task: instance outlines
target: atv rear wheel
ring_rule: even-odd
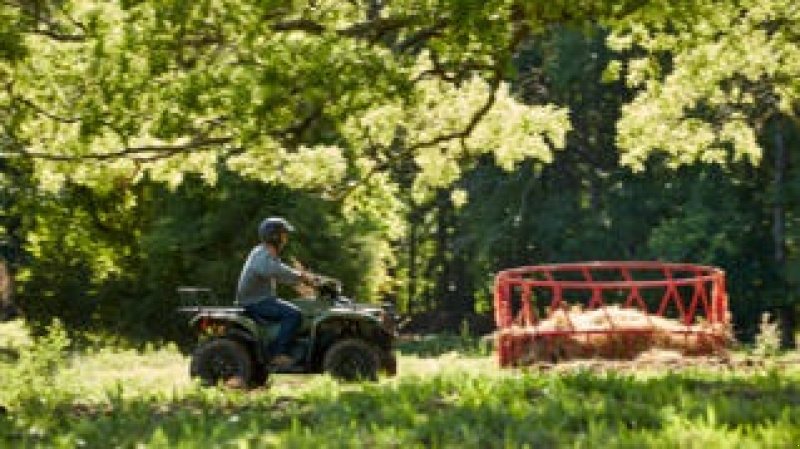
[[[193,353],[190,365],[190,376],[200,378],[202,385],[207,386],[213,386],[221,382],[225,385],[236,388],[244,388],[252,385],[255,380],[254,376],[255,372],[251,356],[245,346],[239,342],[228,338],[215,338],[201,343]]]
[[[326,352],[323,361],[323,370],[338,379],[346,381],[369,380],[373,381],[377,380],[377,375],[380,365],[380,360],[378,351],[375,347],[364,341],[359,339],[343,339],[333,344]]]
[[[266,366],[262,364],[254,364],[253,369],[253,374],[251,384],[252,387],[258,387],[265,386],[269,378],[269,372]]]

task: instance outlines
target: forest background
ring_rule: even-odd
[[[420,331],[490,331],[493,273],[512,266],[584,260],[670,260],[715,265],[725,269],[737,338],[751,340],[764,310],[781,319],[785,345],[792,345],[800,292],[800,8],[789,0],[655,1],[642,0],[525,2],[506,0],[288,1],[266,0],[5,1],[0,10],[0,253],[12,277],[1,299],[8,314],[12,300],[35,330],[57,317],[71,330],[92,332],[134,342],[181,339],[187,333],[174,313],[178,285],[210,286],[224,303],[230,301],[243,260],[256,239],[256,224],[267,215],[284,215],[298,228],[286,255],[319,272],[343,279],[348,294],[367,301],[394,301]]]

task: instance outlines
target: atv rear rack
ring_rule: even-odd
[[[192,313],[221,314],[235,314],[244,312],[244,308],[240,306],[183,306],[176,309],[180,312],[185,313]]]
[[[180,304],[181,308],[194,307],[205,307],[214,306],[221,307],[222,305],[219,298],[213,290],[207,287],[187,286],[180,286],[176,290],[180,298]]]

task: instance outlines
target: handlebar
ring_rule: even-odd
[[[340,280],[330,277],[310,272],[306,272],[306,276],[310,282],[311,287],[316,289],[319,297],[323,299],[335,300],[342,296],[342,283]]]
[[[307,272],[306,274],[312,282],[313,286],[318,287],[329,284],[338,286],[340,289],[342,284],[338,279],[314,273]]]

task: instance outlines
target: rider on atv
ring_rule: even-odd
[[[288,354],[288,345],[301,323],[301,312],[297,306],[277,297],[277,282],[294,286],[313,285],[315,280],[314,276],[302,270],[293,269],[280,260],[279,255],[288,241],[289,235],[295,228],[285,219],[278,217],[270,217],[263,220],[258,229],[260,243],[252,249],[242,269],[236,290],[236,303],[244,308],[247,313],[258,318],[280,321],[280,329],[276,338],[266,349],[267,354],[271,354],[270,365],[285,366],[291,365],[294,361]]]

